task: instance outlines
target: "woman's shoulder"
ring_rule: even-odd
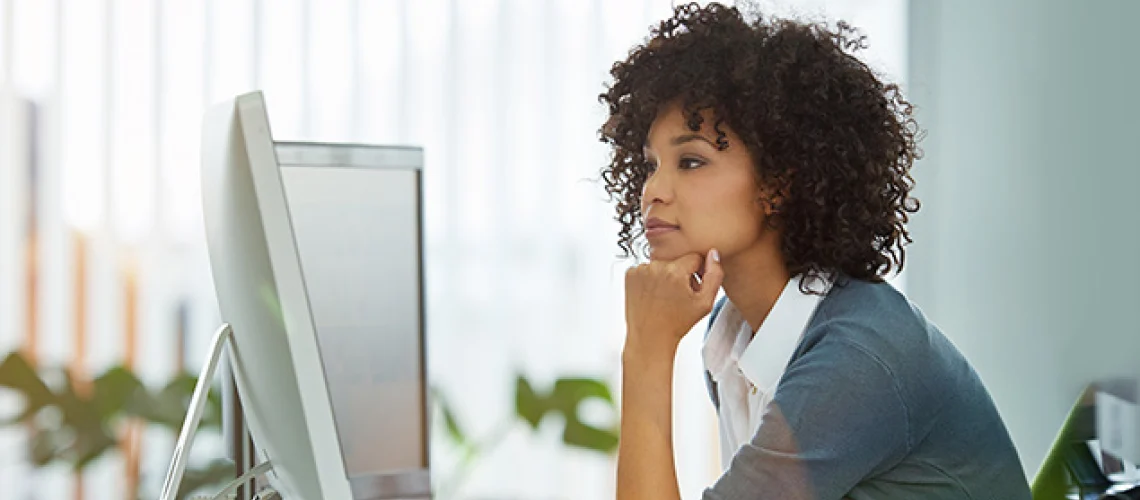
[[[821,302],[817,311],[804,334],[804,339],[794,357],[799,357],[821,346],[845,345],[872,357],[889,371],[908,401],[924,400],[932,391],[959,390],[968,387],[977,389],[979,382],[971,366],[961,353],[936,325],[929,321],[915,305],[890,284],[849,279],[835,285]]]
[[[914,348],[922,348],[931,340],[931,336],[941,336],[938,330],[907,297],[888,282],[872,282],[839,276],[821,301],[805,332],[805,337],[818,336],[820,340],[830,335],[833,340],[844,340],[863,345],[875,352],[890,346]]]

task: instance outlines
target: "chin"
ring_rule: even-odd
[[[684,255],[689,252],[683,252],[676,249],[657,247],[650,247],[649,258],[652,261],[667,261],[674,260]]]

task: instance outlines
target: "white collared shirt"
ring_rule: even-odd
[[[804,276],[800,275],[790,279],[756,334],[731,301],[727,300],[714,320],[702,350],[705,367],[716,384],[719,401],[718,419],[720,432],[722,469],[727,467],[738,449],[752,439],[759,427],[763,413],[817,306],[830,287],[831,279],[809,281],[809,289],[819,291],[822,283],[823,295],[805,293],[799,288]]]

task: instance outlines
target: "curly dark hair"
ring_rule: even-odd
[[[679,101],[691,130],[700,131],[703,111],[711,111],[719,149],[729,147],[722,125],[727,125],[741,138],[755,163],[757,182],[772,194],[770,224],[782,231],[782,252],[790,274],[839,272],[857,280],[880,281],[893,269],[901,271],[905,258],[904,246],[912,241],[904,223],[919,208],[918,200],[909,195],[915,182],[908,171],[921,153],[917,146],[920,132],[909,104],[895,84],[886,84],[853,54],[866,47],[864,35],[842,21],[833,30],[827,24],[768,18],[754,13],[748,21],[738,8],[712,3],[703,8],[696,3],[675,7],[673,15],[652,29],[649,40],[633,48],[626,60],[615,63],[610,71],[613,81],[598,99],[608,106],[609,118],[600,130],[600,140],[612,146],[612,160],[600,173],[621,226],[617,242],[625,257],[636,256],[634,244],[644,233],[640,210],[642,189],[651,171],[643,152],[650,126],[663,106]]]

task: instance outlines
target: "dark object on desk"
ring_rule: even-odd
[[[1140,484],[1123,491],[1105,494],[1100,498],[1103,500],[1140,500]]]
[[[1099,500],[1103,498],[1110,498],[1102,495],[1114,484],[1102,473],[1099,466],[1084,440],[1070,442],[1063,454],[1066,468],[1078,488],[1080,500]],[[1084,420],[1083,416],[1077,420]]]
[[[1068,415],[1057,438],[1033,481],[1032,492],[1034,500],[1065,500],[1073,485],[1077,488],[1080,500],[1140,500],[1140,487],[1134,487],[1124,491],[1106,493],[1114,485],[1101,470],[1086,442],[1096,438],[1096,415],[1095,396],[1097,389],[1095,385],[1090,385],[1082,394]]]

